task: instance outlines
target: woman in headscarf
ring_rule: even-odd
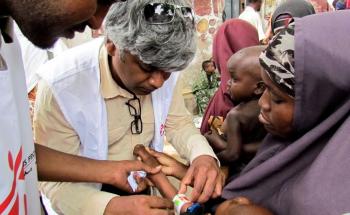
[[[230,74],[227,68],[227,62],[230,57],[236,52],[243,48],[260,44],[259,43],[258,34],[256,30],[252,25],[245,21],[237,19],[230,19],[221,25],[216,34],[214,39],[213,46],[213,58],[215,63],[218,70],[221,75],[221,80],[219,88],[209,102],[203,117],[202,124],[200,130],[202,134],[204,134],[209,131],[208,119],[212,116],[220,116],[224,118],[230,109],[234,106],[226,92],[227,81],[230,79]]]
[[[286,22],[287,24],[291,21],[290,20],[296,17],[300,17],[300,18],[305,16],[315,14],[315,12],[314,8],[311,3],[305,0],[291,0],[284,2],[277,7],[273,14],[271,18],[271,25],[272,33],[275,34],[282,28],[286,28]]]
[[[300,18],[309,15],[315,14],[315,10],[312,4],[309,2],[305,0],[288,0],[278,5],[271,17],[269,21],[269,27],[266,33],[266,37],[262,43],[267,45],[268,41],[272,38],[272,36],[278,33],[278,31],[286,27],[293,19],[294,18],[298,17]]]
[[[244,196],[250,199],[255,203],[266,207],[276,214],[299,215],[299,214],[316,215],[345,214],[350,212],[350,134],[350,58],[350,44],[342,42],[347,40],[350,33],[350,13],[345,11],[311,16],[296,20],[294,30],[293,25],[279,32],[259,58],[263,67],[262,76],[266,89],[259,102],[261,113],[259,118],[269,132],[263,143],[256,157],[248,164],[239,177],[227,184],[223,191],[223,198],[230,199],[239,196]]]

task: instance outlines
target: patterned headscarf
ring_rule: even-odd
[[[272,81],[283,91],[287,93],[290,97],[294,98],[295,94],[294,85],[295,87],[295,80],[294,57],[294,52],[295,48],[294,43],[294,28],[295,26],[293,22],[287,28],[283,29],[277,34],[273,38],[269,44],[265,51],[263,51],[259,58],[261,65]]]

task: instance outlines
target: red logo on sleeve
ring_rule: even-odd
[[[160,129],[160,135],[163,136],[164,136],[165,132],[165,125],[163,124],[161,124]]]
[[[10,192],[4,200],[0,202],[0,214],[1,214],[7,209],[11,207],[9,214],[10,215],[15,215],[19,214],[19,195],[16,188],[17,188],[17,182],[20,180],[24,180],[24,170],[22,158],[22,147],[21,147],[14,162],[11,152],[8,152],[8,161],[9,167],[13,174],[14,175]],[[24,194],[24,205],[26,208],[26,197]],[[27,214],[27,210],[25,207],[25,214]]]

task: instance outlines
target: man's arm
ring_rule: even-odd
[[[42,145],[35,144],[35,148],[37,161],[39,180],[42,181],[54,181],[77,182],[88,182],[109,184],[128,192],[133,192],[127,181],[127,177],[131,171],[143,170],[151,174],[159,172],[160,168],[152,168],[139,161],[107,161],[109,160],[101,161],[95,160],[79,156],[69,154],[54,150]]]
[[[55,181],[90,182],[96,182],[110,184],[119,187],[129,187],[127,191],[132,192],[128,184],[126,179],[129,172],[135,170],[145,170],[148,172],[157,173],[154,170],[144,164],[140,161],[98,161],[82,157],[72,155],[60,152],[38,144],[35,144],[36,149],[39,178],[46,181],[57,180]],[[85,208],[78,212],[86,214],[87,210],[91,214],[103,212],[104,215],[115,214],[127,214],[134,215],[145,214],[154,215],[159,214],[166,215],[171,214],[170,209],[174,206],[171,201],[155,196],[145,196],[139,195],[122,197],[85,188],[84,185],[77,184],[74,190],[67,190],[68,187],[62,188],[62,192],[68,191],[71,195],[75,195],[74,191],[83,191],[85,195],[91,195],[91,201],[95,202],[89,206],[83,205]],[[99,202],[105,201],[109,203],[99,211],[95,206]],[[66,205],[67,198],[61,204]],[[59,163],[64,165],[57,165]]]

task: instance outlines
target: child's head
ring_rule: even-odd
[[[203,71],[207,72],[205,73],[209,75],[214,73],[216,68],[215,65],[214,61],[211,60],[213,59],[208,59],[210,60],[206,60],[202,62],[202,67]]]
[[[227,66],[230,73],[231,77],[227,84],[227,90],[232,100],[235,104],[253,99],[259,98],[263,92],[264,88],[261,77],[261,67],[259,63],[259,55],[263,50],[265,46],[255,46],[242,49],[230,57]]]
[[[266,209],[262,207],[256,205],[251,202],[247,199],[243,197],[239,197],[234,199],[224,201],[223,203],[219,205],[216,211],[215,215],[271,215],[273,214]]]
[[[287,137],[291,135],[293,122],[294,108],[294,99],[295,93],[294,86],[295,82],[294,67],[294,24],[285,29],[283,29],[274,37],[265,51],[261,54],[260,59],[261,66],[263,67],[262,74],[262,78],[266,88],[259,101],[259,105],[261,109],[259,117],[260,122],[264,125],[267,131],[272,134],[283,137]]]

